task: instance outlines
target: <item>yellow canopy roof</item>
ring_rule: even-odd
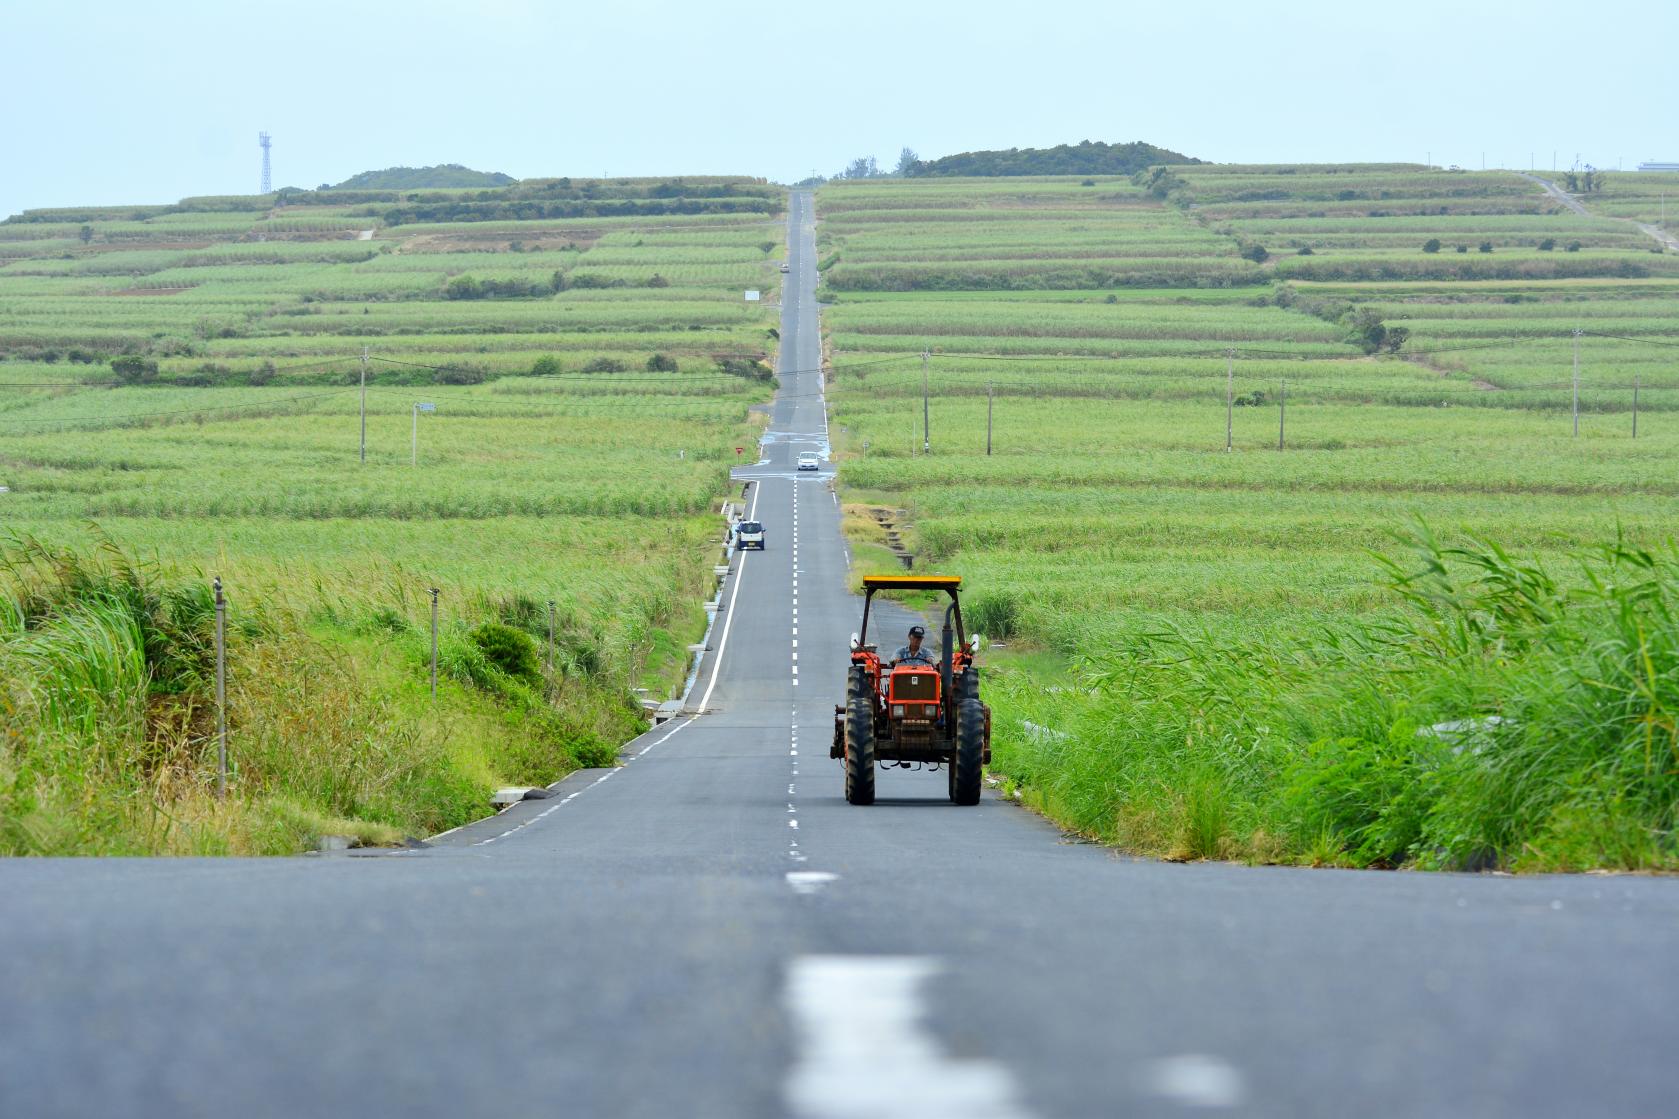
[[[863,586],[870,589],[953,589],[961,585],[961,576],[931,575],[887,575],[865,575],[862,580]]]

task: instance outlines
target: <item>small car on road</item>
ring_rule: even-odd
[[[780,273],[790,273],[790,268],[789,264],[784,262],[780,266]]]
[[[797,458],[797,469],[801,471],[810,470],[814,471],[820,469],[820,456],[814,452],[801,452]]]
[[[744,520],[737,523],[734,530],[734,541],[736,550],[744,550],[750,548],[754,548],[761,551],[765,550],[765,531],[761,522],[754,520]]]

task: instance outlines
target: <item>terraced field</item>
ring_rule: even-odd
[[[686,644],[699,638],[733,449],[757,439],[748,409],[769,397],[782,195],[752,180],[687,180],[704,198],[671,197],[664,180],[577,184],[591,205],[700,211],[437,223],[403,221],[407,196],[332,204],[331,197],[186,200],[180,208],[32,213],[0,224],[0,567],[0,703],[9,713],[0,776],[0,851],[290,850],[328,829],[376,840],[439,829],[481,812],[494,784],[544,782],[579,762],[604,758],[639,722],[632,685],[662,697],[682,682]],[[188,609],[219,575],[233,603],[237,811],[211,801],[201,614]],[[429,702],[429,588],[441,591],[443,702]],[[420,196],[426,205],[498,206],[535,186]],[[276,694],[313,681],[342,711],[337,724]],[[106,696],[151,692],[151,707],[112,708]],[[360,461],[363,368],[367,373],[366,463]]]
[[[956,569],[973,580],[986,631],[1028,652],[1006,679],[1000,767],[1049,810],[1090,833],[1164,853],[1442,865],[1491,847],[1512,866],[1664,859],[1657,844],[1610,856],[1556,822],[1580,807],[1567,788],[1618,796],[1599,770],[1546,771],[1522,809],[1479,803],[1453,816],[1452,836],[1419,823],[1372,842],[1393,807],[1360,766],[1391,766],[1401,784],[1437,771],[1440,759],[1421,748],[1382,753],[1398,729],[1517,711],[1521,704],[1490,646],[1421,656],[1428,614],[1371,555],[1396,554],[1401,570],[1453,571],[1437,624],[1470,627],[1492,607],[1472,595],[1537,563],[1566,598],[1596,546],[1663,547],[1679,505],[1670,465],[1679,449],[1679,321],[1672,315],[1679,261],[1628,221],[1563,211],[1529,180],[1404,167],[1194,167],[1145,172],[1135,183],[1070,180],[843,184],[819,192],[842,478],[855,505],[898,509],[918,566]],[[1559,725],[1533,715],[1526,731],[1495,736],[1514,759],[1550,747]],[[1351,734],[1345,766],[1326,777],[1309,768],[1323,740]],[[1672,789],[1664,785],[1633,816],[1645,826],[1668,827]],[[1336,815],[1302,785],[1321,778],[1361,808]],[[859,515],[859,548],[868,563],[895,563]],[[1574,436],[1575,351],[1579,353],[1579,436]],[[1481,773],[1439,788],[1486,787]]]

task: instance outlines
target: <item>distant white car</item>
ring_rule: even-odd
[[[797,469],[801,471],[808,470],[820,470],[820,456],[813,452],[803,452],[798,455],[797,462]]]
[[[780,266],[780,272],[785,273],[790,273],[790,265],[784,262]]]

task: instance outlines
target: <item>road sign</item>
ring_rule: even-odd
[[[762,297],[760,291],[755,289],[749,289],[744,291],[744,297],[746,301],[759,301]]]
[[[735,446],[735,452],[737,456],[743,454],[744,448],[740,446]]]
[[[435,403],[425,402],[420,402],[416,404],[416,409],[421,412],[435,412],[436,408]]]

